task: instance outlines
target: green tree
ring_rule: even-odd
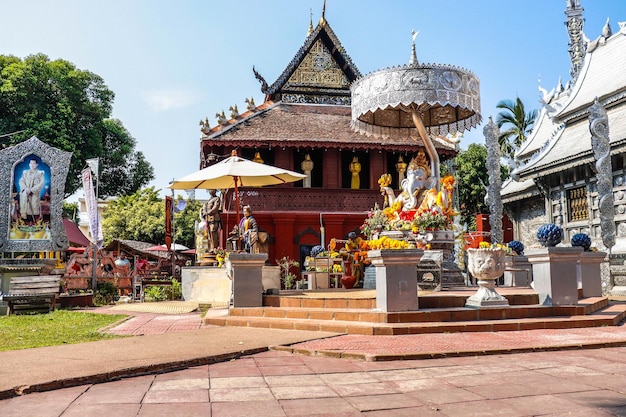
[[[536,109],[526,113],[525,106],[518,96],[515,101],[505,100],[498,102],[496,107],[504,110],[496,115],[496,124],[501,130],[499,140],[502,156],[512,158],[515,151],[525,141],[527,136],[531,131],[535,120],[537,116],[537,111]],[[503,126],[506,130],[502,131]]]
[[[489,213],[489,210],[484,201],[486,193],[485,185],[488,185],[488,173],[486,167],[487,150],[485,146],[478,144],[470,144],[467,150],[459,153],[456,158],[457,174],[456,176],[459,195],[459,206],[462,223],[467,223],[470,230],[475,230],[475,215]]]
[[[101,157],[102,176],[99,188],[103,197],[137,191],[155,177],[152,168],[141,153],[134,150],[135,142],[119,121],[109,120],[115,95],[105,84],[101,77],[88,71],[77,69],[72,63],[60,59],[52,61],[45,55],[37,54],[22,59],[12,56],[0,55],[0,134],[18,133],[0,137],[0,147],[12,146],[34,136],[51,146],[73,153],[65,188],[66,197],[81,188],[80,172],[89,158]],[[111,173],[123,172],[126,176],[117,177]]]
[[[79,208],[78,203],[74,202],[75,203],[69,203],[65,201],[63,201],[62,206],[62,217],[66,219],[72,220],[73,222],[78,223],[78,212]]]
[[[102,227],[105,244],[115,239],[126,240],[134,240],[160,244],[164,242],[165,236],[165,213],[164,201],[159,197],[158,191],[151,187],[126,196],[122,196],[110,201],[102,216]]]
[[[102,216],[102,225],[105,244],[117,239],[122,240],[134,240],[160,244],[165,243],[165,201],[158,195],[159,191],[151,187],[126,196],[121,196],[111,201]],[[195,224],[202,203],[194,200],[188,200],[181,211],[174,213],[174,242],[190,247],[195,247]],[[175,204],[176,207],[182,198],[179,196]]]
[[[154,178],[154,169],[145,158],[141,151],[134,152],[136,141],[124,127],[118,119],[108,119],[103,122],[103,137],[102,144],[105,151],[101,159],[101,167],[99,174],[100,184],[98,190],[100,198],[121,195],[129,195],[139,190]]]

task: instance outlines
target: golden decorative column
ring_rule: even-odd
[[[303,160],[301,164],[301,168],[306,175],[306,178],[303,179],[303,188],[311,188],[311,173],[314,167],[314,163],[311,159],[309,154],[307,153],[304,160]]]
[[[407,165],[403,160],[402,156],[400,154],[398,161],[395,165],[398,175],[398,189],[401,189],[401,184],[405,174]]]
[[[351,189],[360,189],[360,179],[359,174],[361,170],[361,165],[359,162],[357,157],[355,156],[350,164],[349,168],[351,173],[352,173],[351,184]]]

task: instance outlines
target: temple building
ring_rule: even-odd
[[[607,147],[607,163],[610,155],[611,168],[608,174],[613,183],[612,191],[616,241],[613,252],[626,253],[626,74],[626,22],[619,23],[619,31],[614,34],[608,19],[599,38],[589,41],[583,31],[583,11],[578,0],[566,1],[566,25],[570,39],[569,50],[571,60],[570,81],[563,85],[561,81],[550,92],[540,87],[542,106],[530,135],[516,152],[517,165],[512,172],[512,178],[504,184],[501,195],[506,211],[513,222],[515,237],[527,246],[536,244],[536,231],[542,224],[553,223],[560,225],[564,231],[564,244],[569,244],[573,235],[586,232],[592,239],[592,245],[602,250],[610,249],[603,245],[600,210],[602,196],[598,189],[598,157],[594,153],[592,126],[596,117],[593,110],[594,101],[606,114],[606,125],[610,142]],[[611,196],[609,179],[609,197]]]
[[[306,174],[307,179],[295,183],[259,188],[239,188],[241,204],[251,206],[259,227],[269,235],[269,263],[286,255],[297,260],[307,255],[313,245],[327,245],[331,238],[343,239],[352,231],[357,231],[374,205],[384,205],[378,181],[382,174],[391,173],[393,189],[398,190],[407,165],[412,158],[423,155],[424,146],[415,129],[406,129],[405,135],[380,140],[356,132],[351,125],[351,84],[362,75],[347,53],[322,13],[316,28],[310,22],[305,42],[273,84],[269,84],[253,67],[254,75],[259,81],[266,100],[258,106],[250,99],[246,110],[240,114],[236,106],[231,107],[229,117],[223,112],[216,114],[218,124],[211,127],[207,119],[201,123],[200,169],[209,166],[236,151],[242,157]],[[225,192],[223,218],[225,235],[237,224],[235,201],[232,189]],[[450,160],[458,153],[454,144],[434,137],[435,147],[442,161]]]

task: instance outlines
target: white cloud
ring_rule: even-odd
[[[156,90],[143,92],[142,97],[151,109],[157,112],[161,112],[173,109],[185,108],[197,102],[199,98],[198,94],[190,90],[174,89],[168,89],[164,90]]]

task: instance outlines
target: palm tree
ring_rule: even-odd
[[[499,143],[501,148],[502,156],[512,158],[515,151],[526,139],[527,134],[531,132],[534,122],[537,116],[537,111],[536,109],[526,113],[524,105],[518,96],[515,101],[505,100],[498,102],[496,108],[505,109],[496,116],[496,123],[500,130],[503,126],[508,129],[500,132]]]

